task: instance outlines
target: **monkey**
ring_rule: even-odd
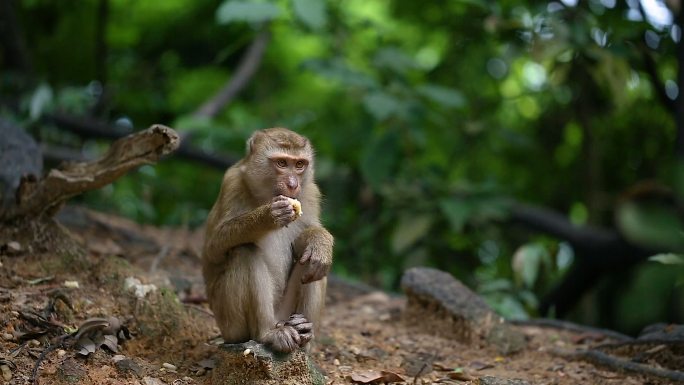
[[[205,240],[202,252],[202,268],[208,300],[225,343],[240,343],[252,339],[262,343],[274,351],[288,353],[302,347],[309,349],[315,328],[319,323],[324,304],[328,273],[332,263],[334,238],[320,223],[320,209],[321,193],[314,180],[314,150],[308,138],[284,128],[270,128],[257,131],[248,139],[245,156],[225,172],[218,197],[206,219]],[[291,199],[298,199],[302,207],[295,212]]]

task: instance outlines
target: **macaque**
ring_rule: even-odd
[[[314,181],[314,151],[308,139],[285,128],[271,128],[255,132],[247,142],[246,156],[225,172],[219,196],[208,217],[202,259],[207,296],[224,340],[229,343],[238,343],[253,339],[266,345],[276,352],[290,352],[305,345],[312,339],[323,308],[328,274],[332,261],[333,237],[320,223],[320,192]]]

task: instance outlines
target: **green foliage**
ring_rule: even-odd
[[[24,0],[17,3],[39,82],[27,85],[2,71],[0,93],[23,95],[18,120],[33,121],[33,130],[45,141],[80,146],[89,154],[100,154],[106,147],[101,141],[84,141],[37,122],[46,112],[95,113],[100,120],[130,122],[138,129],[159,121],[179,129],[189,143],[208,152],[240,156],[251,131],[268,126],[287,126],[309,136],[317,149],[317,177],[325,196],[323,220],[336,237],[336,272],[395,290],[403,269],[417,264],[446,269],[475,287],[503,314],[521,318],[533,313],[539,297],[548,292],[567,269],[573,255],[571,248],[557,239],[535,238],[506,222],[512,201],[526,201],[554,208],[578,225],[616,226],[631,242],[679,254],[683,245],[681,216],[667,204],[619,201],[621,193],[640,180],[649,179],[671,187],[678,200],[684,198],[684,165],[673,158],[676,131],[672,115],[663,107],[643,66],[645,54],[654,57],[662,81],[676,81],[677,65],[672,28],[624,17],[635,10],[626,2],[581,2],[576,6],[553,3],[462,1],[455,2],[283,0],[256,0],[135,2],[111,0],[107,22],[104,58],[97,46],[97,1],[70,3]],[[85,195],[87,203],[149,223],[200,226],[218,192],[221,173],[201,164],[177,161],[172,157],[153,167],[144,167],[105,189]],[[254,78],[220,114],[214,118],[198,117],[194,111],[231,80],[251,40],[265,27],[273,36]],[[657,49],[643,46],[647,30],[658,35]],[[105,105],[97,107],[98,85],[106,91]],[[664,270],[653,269],[648,277],[655,280]],[[657,261],[675,261],[662,255]]]

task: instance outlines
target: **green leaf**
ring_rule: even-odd
[[[219,24],[226,24],[234,22],[241,22],[260,23],[272,20],[280,16],[281,12],[280,8],[275,4],[263,2],[251,2],[245,1],[229,0],[221,4],[216,13],[216,19]]]
[[[684,255],[679,254],[667,253],[658,254],[653,256],[649,258],[649,260],[661,263],[667,265],[684,265]]]
[[[545,258],[548,258],[548,252],[541,244],[526,244],[518,248],[513,257],[512,264],[513,270],[517,278],[521,279],[525,286],[529,288],[533,286],[537,279],[540,268]]]
[[[325,27],[327,22],[326,4],[324,0],[292,0],[292,4],[294,12],[298,19],[309,28],[313,30],[319,30]]]
[[[427,84],[417,87],[418,93],[430,100],[443,106],[451,108],[460,108],[465,106],[467,101],[461,92],[455,89],[436,85]]]
[[[416,215],[408,214],[410,215],[403,215],[399,220],[393,232],[391,241],[392,249],[395,254],[400,254],[426,235],[429,231],[433,221],[433,216],[428,214]]]
[[[451,225],[451,229],[455,232],[461,232],[473,213],[473,206],[468,200],[453,198],[449,198],[447,199],[443,199],[440,203],[440,207],[443,213]]]
[[[363,98],[363,103],[366,110],[378,120],[384,120],[392,116],[400,114],[403,107],[401,102],[396,98],[389,94],[381,91],[377,91],[368,94]]]

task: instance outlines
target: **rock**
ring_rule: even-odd
[[[42,163],[43,159],[40,148],[34,139],[21,128],[6,119],[0,118],[0,151],[0,190],[0,209],[14,204],[16,190],[20,183],[22,177],[31,175],[36,178],[41,177],[43,165]]]
[[[659,340],[677,342],[684,341],[684,325],[672,324],[659,323],[655,324],[649,325],[642,330],[637,339],[640,340]]]
[[[481,385],[531,385],[528,381],[520,379],[505,379],[489,376],[485,376],[478,379],[474,384]]]
[[[2,376],[4,380],[4,381],[9,382],[12,378],[12,373],[9,366],[7,365],[0,365],[0,371],[2,372]]]
[[[146,385],[165,385],[165,383],[159,379],[151,377],[144,377],[143,379],[143,383]]]
[[[315,367],[310,357],[301,349],[289,354],[275,354],[262,345],[254,341],[238,344],[224,344],[220,346],[216,367],[212,372],[212,384],[217,385],[301,385],[324,385],[324,377]],[[246,355],[242,354],[248,349],[251,351]]]
[[[82,382],[87,374],[85,368],[79,362],[74,359],[67,359],[58,367],[58,375],[64,382],[77,384]]]
[[[144,373],[142,367],[133,360],[129,358],[124,358],[115,361],[115,366],[119,372],[124,374],[128,373],[132,373],[139,377]]]
[[[411,268],[405,272],[402,278],[401,285],[408,298],[407,313],[407,318],[414,319],[427,330],[447,334],[460,341],[469,344],[485,342],[493,346],[502,354],[511,354],[522,349],[527,345],[524,335],[516,330],[486,304],[484,300],[448,273],[433,268]],[[437,325],[430,325],[431,321]]]

